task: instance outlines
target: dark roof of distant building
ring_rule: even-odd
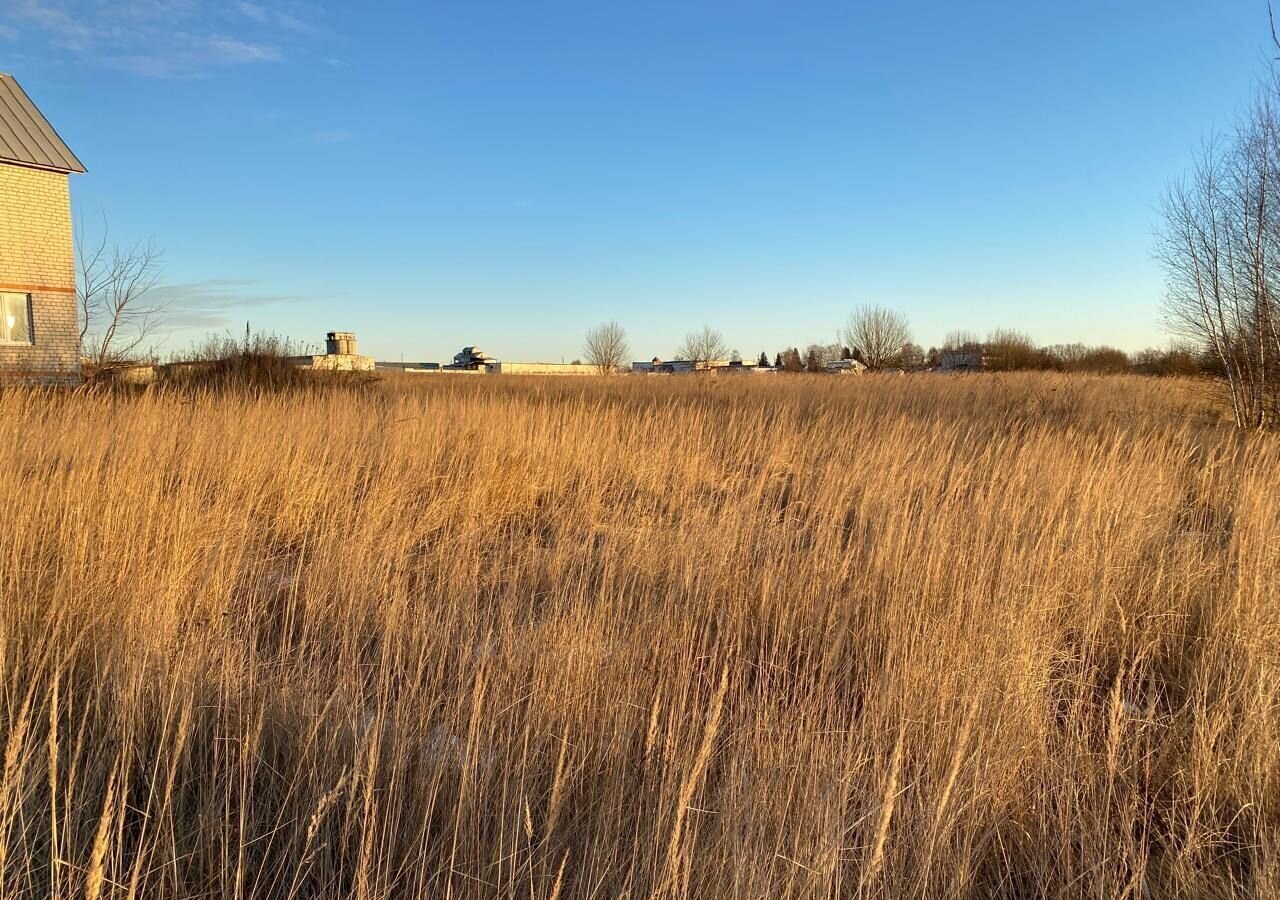
[[[30,99],[13,76],[0,73],[0,163],[20,165],[67,173],[85,173],[85,168]]]

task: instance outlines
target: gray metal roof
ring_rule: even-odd
[[[13,76],[0,73],[0,162],[40,168],[61,172],[85,173],[85,168],[26,94]]]

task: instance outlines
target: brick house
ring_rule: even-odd
[[[78,316],[68,174],[86,170],[12,76],[0,73],[0,380],[17,377],[52,382],[77,380],[80,372]]]

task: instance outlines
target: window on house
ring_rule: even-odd
[[[0,293],[0,343],[31,343],[31,326],[30,295],[23,293]]]

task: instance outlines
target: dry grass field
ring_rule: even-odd
[[[1133,378],[928,376],[858,378],[393,379],[362,389],[265,396],[0,394],[4,517],[0,521],[0,891],[4,897],[271,898],[1270,897],[1280,885],[1280,439],[1237,435],[1188,383]]]

